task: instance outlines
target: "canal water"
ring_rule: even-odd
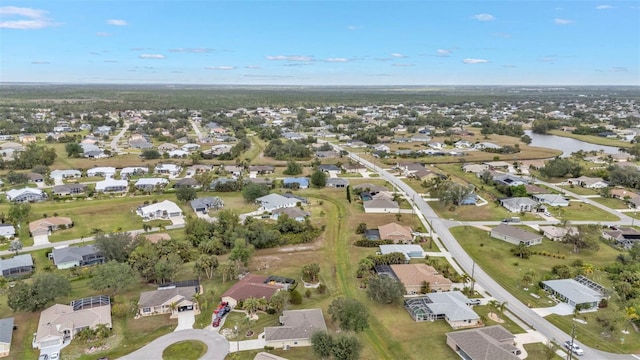
[[[531,146],[544,147],[563,151],[562,157],[569,157],[574,152],[581,150],[587,152],[594,151],[598,152],[602,151],[606,154],[614,154],[619,152],[619,148],[616,147],[600,145],[588,143],[580,140],[553,135],[543,135],[534,133],[530,130],[525,130],[525,134],[529,136],[532,139]]]

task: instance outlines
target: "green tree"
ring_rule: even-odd
[[[298,290],[294,289],[289,294],[288,302],[293,305],[298,305],[302,304],[303,299],[301,294]]]
[[[6,181],[10,184],[16,185],[17,184],[25,184],[29,181],[29,177],[24,173],[19,173],[12,170],[7,173],[6,177]]]
[[[204,273],[208,279],[211,279],[215,273],[215,272],[219,265],[218,257],[214,255],[205,254],[201,254],[196,260],[194,265],[194,269],[197,275],[200,276]]]
[[[143,151],[140,156],[145,159],[147,160],[158,159],[162,156],[161,155],[157,150],[153,149],[149,149]]]
[[[31,213],[31,205],[27,203],[12,203],[9,208],[8,213],[8,218],[13,222],[18,224],[22,222],[27,221]]]
[[[232,261],[228,260],[220,264],[218,268],[218,274],[219,272],[222,278],[222,282],[225,283],[229,278],[229,280],[235,278],[237,275],[238,270],[236,264]]]
[[[376,302],[383,304],[400,303],[406,293],[406,289],[402,283],[388,276],[376,276],[368,281],[367,294],[369,298]]]
[[[344,334],[340,334],[333,340],[332,347],[332,353],[335,360],[355,360],[359,359],[362,347],[357,337],[350,335]]]
[[[328,333],[324,331],[316,331],[311,337],[311,342],[314,353],[318,356],[323,359],[329,359],[333,353],[332,351],[333,347],[333,337]]]
[[[319,278],[320,266],[316,263],[311,263],[303,266],[301,272],[302,278],[305,282],[312,283],[317,283],[319,280],[318,276]]]
[[[229,259],[233,261],[237,261],[241,262],[245,266],[247,266],[250,259],[254,251],[254,246],[250,244],[244,239],[239,238],[235,240],[234,245],[230,252]]]
[[[34,276],[31,285],[23,281],[10,288],[7,297],[8,306],[14,311],[28,311],[32,312],[43,308],[58,297],[67,296],[71,293],[71,288],[69,280],[66,277],[52,273],[41,273]]]
[[[81,145],[77,143],[67,143],[65,146],[66,153],[69,158],[78,158],[82,157],[83,151],[83,149]]]
[[[572,244],[574,253],[579,253],[581,249],[586,249],[595,251],[599,249],[599,243],[600,231],[599,226],[594,224],[588,225],[577,225],[577,231],[568,231],[563,239],[564,243]]]
[[[356,229],[356,234],[364,234],[366,232],[367,228],[367,224],[365,223],[359,223]]]
[[[176,191],[176,195],[178,201],[187,202],[193,200],[197,198],[197,192],[194,188],[186,186],[181,186],[183,187],[179,187]]]
[[[285,308],[289,300],[289,294],[291,294],[287,291],[278,291],[273,295],[269,301],[269,305],[276,313],[277,314],[281,313]]]
[[[96,234],[94,243],[99,252],[104,256],[106,261],[110,261],[113,260],[119,262],[126,262],[129,256],[135,247],[137,241],[133,241],[130,233],[126,232],[117,232],[106,235],[100,232]]]
[[[283,172],[283,174],[288,175],[297,175],[302,174],[302,166],[298,163],[292,160],[287,162],[287,164],[286,168]]]
[[[317,188],[324,188],[326,185],[327,181],[327,177],[326,173],[320,170],[316,170],[312,173],[310,181],[312,185],[313,186]]]
[[[420,292],[423,294],[427,294],[431,292],[430,283],[426,281],[423,281],[421,285]]]
[[[20,239],[15,239],[10,242],[8,250],[11,251],[15,252],[16,255],[18,255],[19,251],[23,249],[23,245]]]
[[[328,312],[333,322],[338,322],[341,330],[359,332],[369,327],[368,319],[369,315],[367,308],[362,303],[355,299],[339,297],[333,300],[328,309]]]
[[[265,185],[253,183],[248,183],[242,190],[242,195],[246,202],[253,203],[256,199],[269,194],[269,188]]]
[[[351,203],[352,202],[350,189],[350,185],[347,185],[346,190],[346,197],[349,203]]]
[[[126,263],[120,263],[115,261],[111,261],[98,266],[93,271],[93,275],[89,282],[90,287],[95,290],[110,290],[111,294],[114,295],[127,288],[131,285],[136,282],[136,275],[132,268]]]

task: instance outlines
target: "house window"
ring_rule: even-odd
[[[143,313],[149,313],[151,312],[151,308],[150,307],[146,307],[144,308],[143,309]]]

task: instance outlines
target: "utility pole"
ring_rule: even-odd
[[[475,277],[474,279],[475,265],[475,261],[473,261],[472,265],[471,282],[471,290],[470,294],[473,295],[474,293]]]
[[[568,350],[568,360],[572,360],[572,358],[574,343],[576,327],[574,324],[572,327],[571,338],[570,347]]]

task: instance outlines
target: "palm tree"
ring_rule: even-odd
[[[252,297],[248,297],[250,298],[245,299],[243,303],[243,307],[248,313],[249,317],[252,317],[256,313],[258,308],[260,307],[261,303],[259,299]]]
[[[108,338],[111,334],[111,330],[107,325],[103,323],[104,324],[98,324],[95,329],[94,332],[97,338],[99,339],[103,339]]]
[[[594,271],[593,266],[592,264],[588,263],[583,263],[582,270],[583,274],[587,276],[592,275]]]
[[[537,272],[535,270],[531,269],[528,270],[528,271],[524,273],[522,278],[521,280],[523,284],[525,286],[532,283],[537,276]]]
[[[507,302],[503,302],[501,303],[500,303],[498,307],[498,311],[499,311],[501,315],[505,313],[504,312],[506,308],[508,303]]]

